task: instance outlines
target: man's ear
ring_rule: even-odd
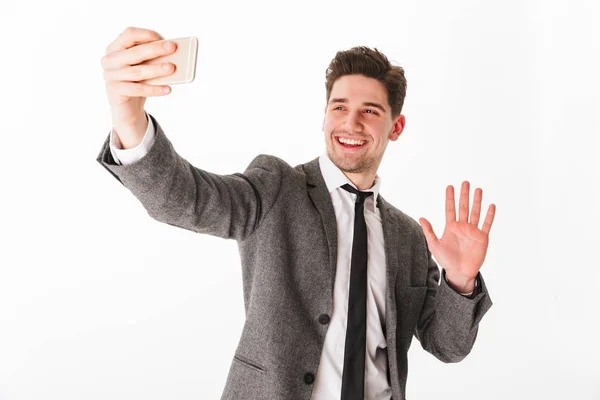
[[[391,132],[390,133],[389,138],[392,142],[397,140],[404,129],[406,121],[405,116],[401,114],[396,121]]]

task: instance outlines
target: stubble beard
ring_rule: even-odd
[[[376,162],[376,160],[368,154],[365,154],[358,157],[351,156],[349,157],[345,157],[335,152],[335,150],[331,148],[328,148],[327,152],[330,159],[341,171],[348,173],[363,173],[368,172],[372,169]],[[335,143],[332,143],[332,147],[336,145]]]

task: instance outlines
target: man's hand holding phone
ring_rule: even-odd
[[[158,33],[148,29],[128,27],[106,48],[106,52],[101,61],[104,72],[105,85],[111,109],[112,125],[124,148],[136,147],[141,141],[148,126],[144,108],[146,98],[152,96],[164,96],[172,91],[168,84],[187,83],[194,79],[197,53],[197,39],[194,37],[166,40]]]

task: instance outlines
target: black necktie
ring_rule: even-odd
[[[347,327],[345,345],[341,400],[364,400],[364,393],[365,360],[366,354],[366,309],[367,269],[367,230],[364,215],[364,201],[374,192],[365,192],[359,191],[350,185],[345,183],[342,188],[357,195],[355,205],[355,211],[354,230],[352,250]]]

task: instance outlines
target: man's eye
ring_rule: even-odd
[[[371,113],[375,115],[378,115],[378,113],[371,109],[368,109],[364,111],[369,111]],[[337,110],[342,108],[342,106],[336,106],[338,107],[334,107],[333,110]]]

